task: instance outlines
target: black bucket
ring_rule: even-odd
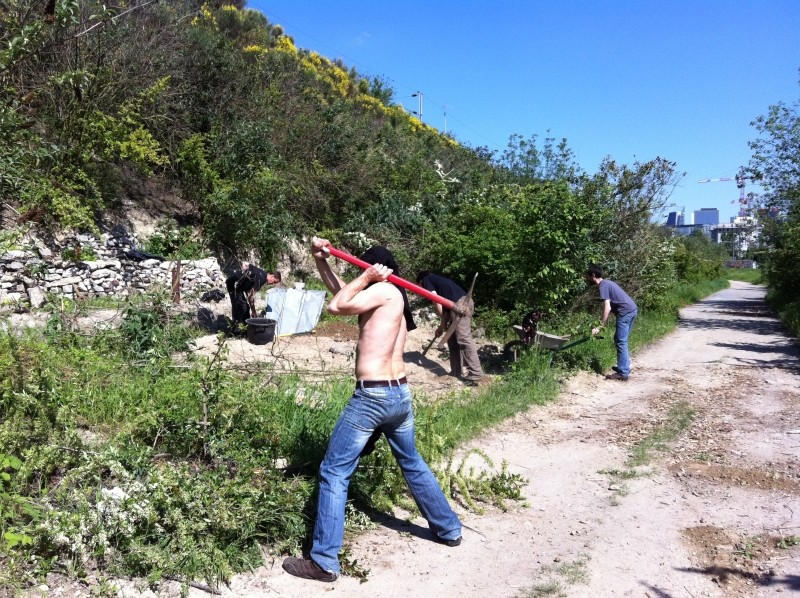
[[[273,341],[275,333],[276,320],[265,318],[250,318],[246,320],[247,328],[247,339],[249,343],[257,345],[263,345]]]

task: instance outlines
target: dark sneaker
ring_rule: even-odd
[[[606,376],[606,379],[611,380],[624,381],[628,381],[628,377],[623,375],[619,373],[615,373]]]
[[[612,366],[612,370],[620,374],[622,374],[622,372],[620,368],[616,366]]]
[[[452,540],[448,540],[442,539],[437,537],[437,541],[440,543],[450,547],[456,547],[460,545],[462,540],[462,539],[461,535],[457,538]]]
[[[290,574],[297,577],[324,582],[333,582],[337,579],[338,574],[326,571],[320,567],[317,563],[310,559],[294,557],[288,557],[283,562],[282,566],[285,571]]]
[[[477,379],[464,379],[464,384],[471,387],[481,387],[490,386],[492,383],[492,378],[489,376],[484,376]]]

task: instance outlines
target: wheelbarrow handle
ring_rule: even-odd
[[[438,303],[447,309],[453,310],[455,304],[454,302],[402,278],[396,275],[392,274],[388,276],[389,281],[426,298]],[[331,255],[346,261],[365,270],[372,265],[343,251],[330,246],[324,248],[329,251]]]
[[[593,339],[604,339],[604,336],[595,336],[588,334],[561,347],[555,350],[558,352],[563,351],[573,347],[589,341]]]

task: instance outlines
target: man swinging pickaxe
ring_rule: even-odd
[[[446,278],[427,272],[421,272],[417,279],[423,286],[413,283],[393,274],[388,277],[388,281],[433,301],[449,312],[450,320],[447,329],[441,337],[437,347],[442,348],[446,342],[450,349],[450,358],[452,375],[461,376],[461,355],[464,355],[464,364],[468,372],[466,378],[468,382],[477,383],[484,378],[477,354],[477,349],[471,336],[470,323],[474,309],[472,299],[472,295],[477,274],[473,278],[469,291],[465,293],[458,285]],[[330,254],[363,269],[369,268],[370,264],[338,249],[329,246]],[[460,297],[455,301],[448,298],[447,295]],[[429,344],[425,351],[433,344],[438,335]],[[449,342],[455,333],[455,342]]]

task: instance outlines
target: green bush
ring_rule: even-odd
[[[154,232],[142,243],[142,248],[145,252],[161,256],[171,260],[183,260],[202,259],[208,255],[205,243],[192,226],[180,226],[173,218],[159,221]]]

